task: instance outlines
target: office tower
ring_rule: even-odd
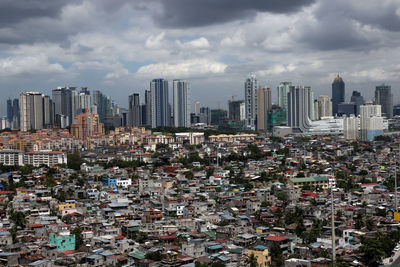
[[[356,107],[356,111],[355,115],[358,116],[360,113],[360,106],[364,104],[364,100],[363,97],[360,92],[356,91],[353,91],[352,94],[350,101],[351,102],[355,103]]]
[[[140,126],[141,124],[141,113],[140,98],[139,93],[136,93],[129,95],[128,116],[128,125],[131,126]]]
[[[245,120],[245,104],[244,100],[229,100],[228,103],[228,115],[229,121],[235,124],[235,126],[239,126],[239,124]]]
[[[292,128],[296,132],[306,132],[311,126],[309,115],[309,106],[314,104],[310,101],[311,97],[310,96],[311,92],[312,92],[310,87],[298,86],[291,86],[288,95],[288,116],[287,120],[288,122],[288,126]]]
[[[308,116],[311,121],[314,121],[315,119],[314,102],[314,92],[313,92],[311,87],[309,86],[304,86],[304,87],[307,92],[308,98],[309,98],[308,101],[309,105],[308,106]]]
[[[345,83],[344,83],[342,78],[338,75],[336,76],[332,84],[332,114],[335,116],[338,112],[338,105],[343,102],[344,102],[345,94]]]
[[[257,96],[257,129],[262,130],[266,130],[268,125],[268,113],[272,106],[271,86],[260,86],[258,87]]]
[[[353,114],[352,114],[348,117],[349,116],[344,116],[343,124],[344,134],[344,138],[347,139],[354,139],[354,140],[358,138],[359,119],[358,117],[357,117]]]
[[[74,122],[71,126],[71,133],[73,136],[82,140],[86,140],[87,138],[91,136],[100,135],[104,133],[104,126],[101,122],[100,124],[99,116],[100,115],[91,113],[88,109],[85,113],[80,114],[75,117]]]
[[[191,111],[190,102],[190,90],[189,83],[184,80],[173,80],[173,109],[174,127],[190,127],[190,109]]]
[[[197,100],[194,104],[194,114],[197,115],[200,113],[200,102],[198,101]]]
[[[357,111],[357,106],[355,103],[351,102],[343,102],[338,105],[338,110],[337,114],[338,116],[342,116],[344,115],[348,117],[352,114],[355,115]]]
[[[44,128],[52,128],[54,125],[54,117],[55,119],[54,110],[54,105],[52,99],[50,98],[51,97],[46,95],[44,96],[43,97],[43,118]]]
[[[383,123],[383,119],[380,105],[360,105],[360,134],[361,140],[366,141],[373,141],[375,136],[382,135],[384,128]]]
[[[211,123],[211,111],[209,107],[201,107],[200,110],[199,119],[199,123],[203,123],[207,125],[210,125]]]
[[[373,102],[377,105],[381,105],[382,109],[382,115],[388,118],[392,118],[393,116],[393,96],[391,90],[391,86],[385,85],[383,84],[379,86],[376,86],[375,95],[375,102]]]
[[[78,112],[79,108],[79,101],[78,92],[76,91],[76,87],[57,87],[59,88],[53,90],[52,92],[53,100],[55,107],[54,114],[56,114],[63,115],[67,117],[68,125],[72,124],[74,118]]]
[[[117,128],[116,124],[117,125],[122,123],[117,123],[118,119],[120,122],[121,118],[119,108],[119,106],[112,101],[110,97],[106,96],[101,92],[97,90],[93,92],[93,99],[92,112],[98,114],[100,122],[104,124],[104,127],[112,126]]]
[[[151,126],[151,91],[149,90],[145,90],[145,102],[143,106],[142,107],[142,125]]]
[[[21,131],[38,130],[44,128],[44,100],[43,102],[44,95],[37,92],[25,92],[20,94],[20,113]]]
[[[163,79],[155,79],[150,82],[151,100],[151,122],[152,128],[163,126],[170,126],[171,118],[171,114],[169,102],[168,91],[168,81]]]
[[[216,125],[221,126],[226,125],[227,121],[227,111],[222,109],[212,109],[211,112],[211,123],[212,125]]]
[[[78,97],[77,114],[85,113],[87,110],[91,110],[92,105],[91,100],[90,89],[86,87],[82,87],[77,97]]]
[[[8,99],[6,103],[7,105],[7,115],[6,119],[7,123],[6,122],[8,128],[15,129],[19,129],[20,125],[19,120],[20,122],[19,105],[19,99]]]
[[[12,100],[10,99],[8,99],[6,103],[7,105],[7,119],[10,125],[11,125],[13,117],[13,113]]]
[[[272,105],[271,109],[268,112],[267,125],[266,129],[271,130],[272,130],[274,126],[282,126],[287,125],[287,111],[283,108],[279,106],[275,105]]]
[[[256,129],[257,104],[257,93],[258,83],[255,74],[250,73],[244,84],[245,92],[245,99],[246,115],[246,119],[245,126],[247,129],[254,130]]]
[[[277,87],[278,91],[278,106],[280,106],[282,108],[287,110],[288,106],[288,95],[290,88],[290,86],[293,84],[290,82],[281,82],[279,86]]]
[[[321,120],[321,118],[328,117],[332,116],[332,103],[329,97],[327,96],[319,96],[314,102],[314,108],[315,116],[314,114],[315,120]]]

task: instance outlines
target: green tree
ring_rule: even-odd
[[[72,234],[76,235],[75,236],[75,248],[76,250],[80,248],[83,244],[82,228],[78,226],[73,229]]]
[[[15,227],[19,227],[23,229],[24,229],[27,222],[26,216],[24,212],[20,211],[16,211],[12,210],[10,212],[10,218],[14,223],[17,226]]]
[[[74,151],[74,152],[67,155],[67,164],[68,168],[76,170],[80,170],[80,167],[81,165],[84,161],[81,156],[78,150]]]
[[[277,266],[283,266],[284,263],[282,251],[279,245],[277,244],[273,244],[270,246],[271,260],[275,262]]]
[[[253,253],[251,254],[247,257],[245,264],[246,262],[246,266],[253,267],[257,267],[258,265],[257,259]]]

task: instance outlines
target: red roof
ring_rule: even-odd
[[[288,238],[280,236],[269,236],[264,240],[276,242],[280,242],[283,241],[288,240]]]
[[[32,223],[31,228],[38,228],[43,227],[43,224],[33,224]]]
[[[65,254],[66,255],[73,254],[77,251],[73,250],[65,250],[59,253],[61,254]]]
[[[120,240],[125,238],[125,236],[121,235],[118,236],[114,238],[117,240]]]

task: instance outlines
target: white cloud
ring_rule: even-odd
[[[55,63],[50,63],[48,57],[43,54],[37,54],[39,55],[23,56],[8,57],[6,58],[0,59],[0,76],[14,76],[24,74],[55,73],[61,73],[65,71],[62,65]]]
[[[281,75],[282,73],[292,72],[298,68],[296,65],[292,64],[284,65],[280,64],[276,64],[267,69],[263,70],[260,70],[255,73],[260,76]]]
[[[162,32],[157,35],[151,35],[147,38],[145,43],[145,47],[149,49],[156,49],[162,47],[162,43],[165,35],[165,32]]]
[[[225,72],[227,65],[223,63],[215,61],[204,59],[193,59],[184,61],[174,64],[166,63],[162,63],[152,64],[140,67],[135,75],[136,77],[141,78],[152,78],[156,77],[175,78],[181,78],[196,77],[203,76],[211,74],[220,74]]]
[[[199,37],[201,38],[196,39],[186,42],[183,43],[178,40],[177,43],[180,47],[184,48],[195,49],[207,49],[211,46],[210,45],[207,38],[203,37]]]
[[[105,77],[105,79],[118,79],[124,76],[125,76],[129,75],[129,71],[127,69],[123,68],[122,68],[106,74]]]

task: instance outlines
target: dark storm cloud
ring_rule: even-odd
[[[204,0],[200,1],[196,0],[161,0],[162,8],[163,6],[161,13],[153,15],[153,18],[160,27],[174,28],[175,27],[180,28],[197,27],[227,22],[235,20],[248,18],[255,15],[258,12],[283,13],[291,13],[299,10],[303,7],[314,3],[314,0],[252,0],[248,1],[238,0]]]
[[[2,0],[0,3],[0,27],[4,27],[16,24],[28,19],[44,17],[57,17],[60,13],[63,6],[74,1],[54,0],[50,1],[42,0]]]

